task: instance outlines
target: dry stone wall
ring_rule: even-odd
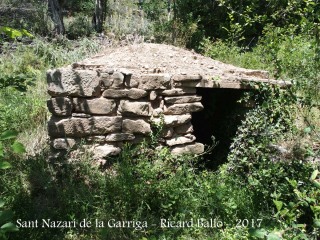
[[[205,150],[203,144],[196,142],[196,137],[192,134],[191,113],[202,110],[201,97],[196,95],[196,88],[184,87],[183,83],[197,82],[201,80],[200,76],[186,75],[173,76],[159,73],[147,74],[136,77],[126,69],[106,69],[100,68],[83,69],[68,67],[47,71],[48,92],[52,98],[47,101],[48,108],[52,115],[48,123],[48,130],[52,147],[57,150],[66,150],[74,147],[83,139],[87,143],[92,145],[94,154],[98,158],[119,154],[124,143],[138,143],[152,132],[152,124],[163,124],[162,138],[159,143],[168,146],[174,154],[190,153],[199,154]]]
[[[222,63],[196,53],[172,46],[161,44],[148,44],[144,43],[115,48],[106,49],[104,53],[63,68],[47,71],[48,92],[51,97],[47,102],[48,108],[52,115],[48,123],[48,131],[53,149],[64,151],[74,147],[83,139],[91,147],[97,158],[119,154],[124,143],[137,143],[152,133],[152,124],[163,124],[162,138],[159,143],[168,146],[174,154],[189,153],[199,154],[205,150],[203,144],[196,142],[196,138],[193,134],[193,128],[191,123],[192,113],[202,110],[201,97],[196,95],[196,88],[232,88],[236,89],[249,88],[248,82],[262,82],[279,85],[283,87],[290,86],[290,82],[272,80],[266,71],[245,69]]]

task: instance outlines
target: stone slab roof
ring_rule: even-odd
[[[259,70],[253,70],[237,67],[217,61],[194,52],[169,45],[148,43],[142,44],[138,44],[115,48],[111,48],[91,58],[72,64],[73,68],[87,69],[94,68],[117,71],[137,77],[150,74],[168,74],[176,81],[183,81],[185,86],[187,86],[185,83],[190,80],[190,87],[226,88],[248,88],[244,82],[265,82],[279,85],[286,88],[292,84],[288,81],[270,79],[267,71]],[[198,80],[195,85],[193,80]]]

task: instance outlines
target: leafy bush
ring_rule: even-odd
[[[287,140],[291,133],[296,134],[297,129],[293,127],[295,98],[287,91],[260,85],[258,93],[255,97],[256,102],[258,106],[249,112],[239,128],[230,150],[227,166],[232,175],[236,175],[240,184],[244,187],[252,189],[253,197],[257,203],[262,203],[256,208],[260,211],[269,211],[269,231],[262,230],[249,232],[254,236],[261,234],[262,238],[268,235],[275,235],[280,239],[290,239],[295,236],[305,237],[306,238],[315,236],[318,232],[317,225],[313,222],[317,222],[319,217],[318,204],[319,189],[313,186],[309,179],[311,172],[320,165],[316,164],[305,159],[316,154],[304,149],[296,150],[283,148],[279,143]],[[318,184],[313,176],[313,184],[318,185]],[[276,225],[274,219],[278,220]]]
[[[72,20],[67,26],[67,35],[69,39],[77,39],[81,37],[88,37],[92,34],[93,30],[90,20],[89,21],[88,17],[81,15],[79,15],[72,19]]]
[[[2,171],[11,168],[11,164],[7,161],[9,156],[10,156],[7,152],[8,150],[13,152],[14,153],[24,153],[25,151],[24,146],[20,143],[16,141],[15,140],[17,136],[18,133],[14,131],[4,131],[0,136],[0,170]],[[8,234],[6,233],[18,231],[18,229],[15,224],[14,224],[10,222],[7,222],[12,220],[13,216],[13,212],[10,210],[4,210],[0,211],[0,238],[3,239],[7,239],[6,235]],[[4,208],[5,204],[5,203],[4,199],[0,198],[0,210]],[[13,144],[10,145],[8,144],[8,140]],[[6,185],[5,181],[3,184]]]
[[[153,34],[153,29],[154,25],[150,20],[145,17],[144,12],[139,9],[135,2],[130,1],[126,0],[120,0],[122,1],[109,2],[108,9],[106,24],[105,28],[105,32],[112,38],[124,40],[127,38],[129,38],[130,42],[137,42],[138,38],[145,39],[150,39]],[[131,38],[137,38],[135,39],[130,39]]]

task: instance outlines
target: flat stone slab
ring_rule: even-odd
[[[116,104],[114,100],[111,99],[101,98],[88,99],[84,98],[74,98],[73,101],[73,105],[76,112],[86,113],[88,114],[107,115],[116,111]]]
[[[241,88],[239,84],[232,84],[247,81],[268,82],[272,84],[279,84],[280,86],[288,86],[292,84],[288,81],[283,85],[284,81],[271,80],[268,71],[246,69],[223,63],[197,53],[169,45],[149,43],[143,43],[120,47],[107,49],[96,56],[92,58],[84,60],[73,65],[74,69],[87,67],[101,69],[105,68],[112,69],[120,72],[126,76],[132,76],[130,84],[130,78],[124,80],[127,86],[141,88],[146,90],[161,89],[168,89],[169,85],[168,77],[173,82],[174,86],[199,87]]]
[[[146,121],[142,119],[124,119],[123,122],[122,127],[122,131],[126,133],[136,133],[146,135],[150,133],[151,133],[151,128],[150,124]]]
[[[194,96],[180,96],[176,97],[178,96],[172,97],[165,97],[164,99],[166,103],[171,104],[186,103],[197,102],[201,101],[202,97],[200,96],[192,95]]]
[[[161,123],[162,120],[164,124],[167,127],[172,127],[181,125],[186,123],[190,121],[192,117],[191,118],[191,114],[185,114],[181,115],[165,115],[163,116],[163,120],[160,118],[155,118],[151,120],[157,124]]]
[[[102,96],[108,98],[126,98],[135,99],[139,99],[143,97],[147,96],[147,91],[146,91],[142,89],[134,88],[130,88],[132,89],[108,89],[103,92]]]
[[[172,154],[200,154],[204,152],[204,145],[200,143],[192,143],[194,144],[182,145],[178,146],[174,146],[171,150]]]
[[[122,117],[116,117],[94,116],[96,117],[84,118],[61,118],[53,117],[49,120],[48,125],[48,132],[50,137],[84,137],[92,135],[102,135],[108,133],[116,132],[121,130],[122,121]]]
[[[194,94],[196,93],[196,89],[194,88],[175,88],[171,89],[165,90],[161,92],[161,95],[166,96],[176,96],[188,94]]]
[[[110,134],[105,137],[105,141],[110,142],[119,141],[123,141],[132,140],[136,137],[132,134],[126,133],[112,133],[114,134]]]
[[[166,140],[166,144],[169,146],[179,145],[193,142],[197,139],[196,138],[194,135],[188,134],[184,136],[176,136],[170,139],[168,139]]]
[[[93,158],[95,159],[99,159],[108,157],[109,156],[113,156],[119,154],[121,152],[121,148],[117,147],[116,147],[112,145],[104,144],[106,145],[102,145],[98,146],[92,148],[94,149],[91,150],[93,154]]]
[[[120,112],[124,115],[144,116],[150,116],[149,107],[150,109],[150,103],[148,102],[133,101],[125,100],[121,100],[119,106],[119,112]]]
[[[188,122],[184,124],[176,127],[175,126],[174,130],[176,133],[181,134],[192,133],[194,131],[191,122]]]
[[[179,115],[188,113],[201,111],[203,109],[203,105],[199,102],[194,102],[196,103],[187,103],[175,104],[165,108],[164,113],[167,114]]]
[[[97,71],[93,70],[86,70],[76,69],[78,70],[72,69],[69,65],[69,67],[52,70],[48,70],[47,73],[48,93],[52,96],[81,96],[86,97],[99,96],[100,92],[100,78]]]
[[[145,75],[138,75],[135,79],[138,83],[138,88],[146,90],[165,89],[171,88],[170,87],[171,85],[170,84],[171,76],[168,74],[147,74]]]

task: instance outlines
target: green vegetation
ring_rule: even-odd
[[[0,136],[0,170],[2,171],[6,169],[8,169],[12,167],[10,163],[6,161],[9,156],[8,151],[12,152],[13,153],[24,153],[25,149],[23,145],[19,142],[15,140],[18,134],[17,132],[13,131],[4,131]],[[0,238],[3,239],[7,239],[6,234],[10,232],[14,232],[19,230],[14,223],[8,221],[12,220],[13,216],[13,212],[12,211],[7,209],[3,209],[6,203],[5,203],[4,199],[0,198],[0,210],[1,208],[0,215]],[[6,185],[5,181],[3,184]],[[11,140],[11,144],[10,146],[10,142]]]
[[[47,6],[41,1],[29,0],[34,9],[32,17],[18,18],[19,14],[11,18],[1,15],[0,39],[0,239],[222,239],[317,239],[320,235],[320,180],[319,167],[320,139],[320,41],[319,18],[320,3],[316,0],[257,1],[205,0],[164,1],[146,0],[140,5],[126,0],[107,2],[106,17],[103,34],[96,37],[91,21],[95,5],[94,1],[78,0],[64,1],[66,36],[56,36],[52,33],[53,25],[47,13]],[[48,161],[49,150],[46,141],[46,123],[47,119],[45,71],[50,68],[66,65],[92,55],[106,47],[137,42],[143,39],[193,48],[202,53],[215,59],[246,68],[269,70],[271,77],[293,81],[293,87],[286,91],[266,85],[259,85],[258,91],[243,95],[242,101],[254,100],[256,106],[249,111],[239,127],[231,145],[228,160],[215,171],[205,169],[202,157],[185,156],[172,156],[166,148],[156,148],[158,126],[149,141],[137,146],[126,145],[119,157],[107,159],[107,167],[98,166],[92,163],[90,154],[69,155],[57,162]],[[28,228],[20,227],[18,233],[13,225],[18,219],[22,221],[47,219],[79,222],[84,219],[92,222],[94,227],[56,228]],[[107,223],[109,219],[147,221],[148,228],[108,228]],[[160,219],[169,219],[173,221],[194,221],[194,226],[189,228],[160,228]],[[213,218],[215,228],[196,227],[198,219],[203,224]],[[19,7],[20,1],[7,0],[2,2],[1,6]],[[104,222],[104,227],[96,227],[95,219]],[[17,140],[25,145],[27,153],[23,154],[24,148]]]

